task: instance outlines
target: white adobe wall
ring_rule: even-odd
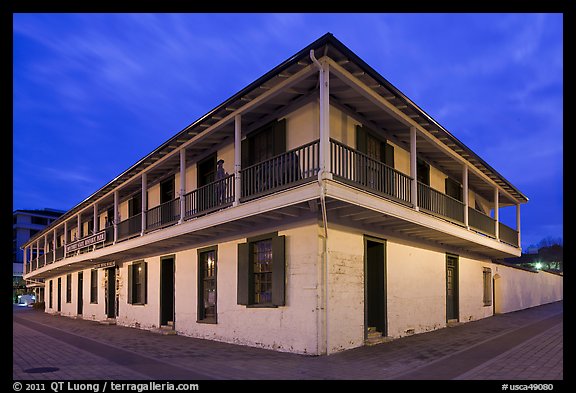
[[[495,303],[496,313],[505,313],[536,306],[561,300],[563,299],[563,277],[556,274],[540,271],[536,273],[507,266],[494,264],[493,270],[495,293]]]
[[[275,308],[250,308],[237,304],[237,245],[247,240],[243,238],[218,244],[217,279],[217,324],[197,323],[197,248],[175,253],[175,327],[178,334],[296,353],[311,354],[318,354],[318,344],[316,327],[318,302],[316,286],[317,252],[317,224],[312,224],[292,229],[282,230],[277,234],[286,236],[286,306]],[[132,305],[127,303],[127,263],[122,264],[120,270],[123,284],[120,290],[120,314],[116,322],[121,325],[152,329],[159,326],[159,309],[160,257],[143,258],[148,264],[148,292],[146,305]]]

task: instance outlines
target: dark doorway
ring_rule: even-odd
[[[365,302],[365,337],[368,337],[368,333],[377,332],[384,336],[387,336],[386,315],[386,245],[385,241],[371,240],[365,239]]]
[[[446,317],[447,321],[451,321],[458,320],[459,313],[458,306],[458,256],[447,254],[446,259]]]
[[[111,267],[106,269],[107,285],[106,284],[105,298],[106,314],[108,318],[116,318],[116,267]]]
[[[78,281],[77,302],[77,314],[82,316],[83,312],[83,272],[78,272]]]
[[[62,287],[61,282],[61,278],[58,278],[57,289],[57,311],[60,312],[61,310],[61,289]]]
[[[173,326],[174,318],[174,257],[166,257],[161,259],[160,296],[160,325],[169,325]]]
[[[203,187],[215,181],[216,174],[217,160],[216,154],[212,154],[198,163],[197,168],[198,169],[197,176],[197,211],[200,212],[215,206],[216,195],[214,187]]]

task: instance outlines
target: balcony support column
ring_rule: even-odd
[[[23,275],[27,274],[27,265],[28,257],[27,255],[28,251],[28,247],[24,247],[23,252]]]
[[[81,215],[79,212],[77,215],[77,227],[76,240],[79,240],[82,236],[81,225]]]
[[[494,211],[495,231],[495,236],[496,240],[499,240],[499,196],[498,189],[494,187]]]
[[[240,202],[241,190],[241,180],[240,176],[241,164],[241,115],[236,115],[234,119],[235,119],[234,147],[234,199],[233,206],[238,206]]]
[[[522,248],[521,247],[521,243],[520,224],[520,205],[518,202],[516,205],[516,229],[518,236],[518,247]]]
[[[464,214],[464,224],[467,229],[471,229],[469,227],[469,201],[468,170],[468,166],[464,164],[463,168],[462,179],[463,192]]]
[[[416,139],[416,127],[410,127],[410,175],[412,179],[411,186],[411,201],[415,210],[419,212],[418,201],[418,188],[417,177],[417,162]]]
[[[40,256],[40,252],[39,241],[37,238],[36,243],[36,259],[35,257],[36,265],[36,269],[38,268],[38,264]]]
[[[113,243],[116,244],[118,239],[118,217],[119,213],[118,209],[119,195],[118,191],[114,191],[114,209],[113,207],[114,213],[113,225],[114,231],[114,238]]]
[[[66,258],[66,247],[68,243],[68,234],[67,221],[65,221],[64,224],[64,234],[63,239],[64,253],[63,259]]]
[[[98,211],[98,203],[95,203],[93,209],[93,232],[96,233],[99,231]]]
[[[57,232],[56,228],[54,228],[53,233],[53,254],[54,252],[53,261],[54,263],[56,260],[56,256],[55,252],[57,247]]]
[[[321,63],[316,60],[316,64],[319,69],[319,130],[320,137],[319,144],[319,179],[324,178],[330,178],[331,172],[330,145],[330,135],[329,90],[329,67],[328,63],[324,61]]]
[[[179,198],[180,206],[180,217],[178,223],[180,224],[184,221],[185,211],[185,198],[184,196],[186,192],[186,178],[185,174],[186,170],[186,148],[181,148],[180,151],[180,171],[179,175],[180,179],[180,194]]]
[[[44,235],[44,239],[43,254],[44,264],[45,266],[47,261],[47,257],[48,243],[47,234]]]
[[[140,236],[143,236],[145,233],[147,221],[146,219],[147,209],[147,174],[145,171],[143,174],[142,172],[141,183],[142,187],[141,188],[141,204],[142,202],[141,209],[141,231]]]

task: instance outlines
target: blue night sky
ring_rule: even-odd
[[[526,248],[546,237],[563,237],[563,15],[559,14],[140,14],[27,14],[13,15],[13,209],[72,208],[161,144],[244,87],[329,31],[512,183],[531,200],[522,207],[522,246]],[[501,221],[515,228],[515,207],[500,209]]]

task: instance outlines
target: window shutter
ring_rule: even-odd
[[[143,300],[143,304],[147,304],[147,284],[148,280],[147,279],[147,262],[142,262],[142,266],[144,274],[143,275],[143,282],[141,286],[142,290],[142,295],[141,299]]]
[[[250,279],[249,252],[249,248],[248,243],[239,243],[238,246],[238,260],[237,293],[237,304],[244,305],[248,305],[250,298]]]
[[[450,196],[460,201],[462,201],[462,189],[459,183],[449,178],[445,178],[445,193]]]
[[[133,265],[128,265],[128,294],[127,299],[129,304],[133,304]]]
[[[357,125],[356,128],[356,149],[362,153],[366,154],[367,152],[367,136],[366,131],[363,126]]]
[[[272,253],[273,257],[272,272],[272,304],[276,306],[285,306],[285,236],[276,236],[272,238]]]
[[[388,143],[384,143],[384,161],[385,165],[390,166],[388,167],[394,168],[394,147]]]
[[[286,152],[286,118],[276,122],[272,127],[274,135],[273,137],[274,143],[274,147],[273,156],[275,156]]]

